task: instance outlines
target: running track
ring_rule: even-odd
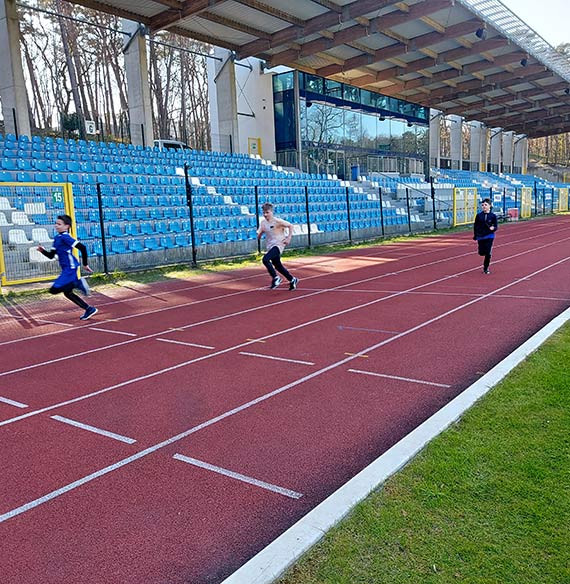
[[[469,233],[449,234],[288,262],[301,283],[297,291],[264,289],[269,280],[262,267],[202,276],[198,279],[124,288],[110,296],[96,292],[93,301],[101,311],[94,319],[80,324],[78,311],[61,297],[0,307],[0,542],[0,581],[12,584],[139,584],[218,583],[482,375],[570,305],[570,219],[559,217],[500,226],[490,276],[484,276]]]

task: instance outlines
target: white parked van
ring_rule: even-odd
[[[173,140],[154,140],[154,147],[161,149],[170,149],[177,150],[190,149],[190,147],[184,143],[179,141]]]

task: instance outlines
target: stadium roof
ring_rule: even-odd
[[[256,57],[265,61],[268,67],[283,65],[406,100],[507,130],[535,138],[570,131],[570,62],[497,0],[296,0],[111,0],[66,0],[70,2],[140,22],[154,32],[165,30],[234,51],[237,59]]]

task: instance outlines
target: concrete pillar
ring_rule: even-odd
[[[131,36],[127,38],[123,49],[127,84],[127,94],[129,113],[131,140],[134,145],[153,146],[154,135],[152,121],[152,114],[148,73],[148,63],[146,47],[146,40],[144,30],[138,23],[122,18],[122,29]]]
[[[484,172],[487,170],[486,165],[487,137],[487,130],[483,124],[479,122],[471,122],[470,147],[470,169],[473,171],[479,171]]]
[[[454,115],[450,115],[446,117],[450,122],[450,148],[451,168],[457,170],[461,170],[463,163],[463,149],[462,136],[463,118],[460,116]]]
[[[20,30],[15,0],[0,0],[0,98],[2,102],[2,108],[6,133],[12,133],[18,135],[31,135],[31,130],[28,101],[23,72],[20,45]]]
[[[224,49],[218,49],[215,54],[222,57],[222,61],[216,61],[214,81],[216,89],[218,132],[221,136],[223,143],[226,136],[231,137],[232,151],[237,152],[239,148],[238,109],[236,73],[234,59],[232,53]]]
[[[502,171],[506,173],[512,173],[513,163],[513,153],[514,133],[510,131],[508,132],[503,132],[503,150]]]
[[[502,128],[494,128],[491,130],[490,141],[490,171],[496,173],[500,172],[502,160],[502,141],[503,135]]]
[[[440,127],[442,112],[432,109],[430,112],[429,135],[429,163],[431,167],[438,168],[440,167],[441,152],[441,136]]]
[[[524,135],[518,135],[514,141],[514,165],[513,172],[518,173],[526,174],[528,167],[528,138]]]

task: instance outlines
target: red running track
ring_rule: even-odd
[[[500,226],[489,277],[484,275],[469,234],[449,234],[288,262],[300,281],[298,291],[264,289],[269,280],[262,267],[203,276],[197,280],[136,287],[93,297],[100,314],[86,323],[79,323],[77,311],[62,298],[15,303],[0,310],[0,438],[1,442],[0,525],[2,581],[12,584],[109,584],[218,583],[394,444],[484,374],[570,304],[570,221],[566,216]]]

